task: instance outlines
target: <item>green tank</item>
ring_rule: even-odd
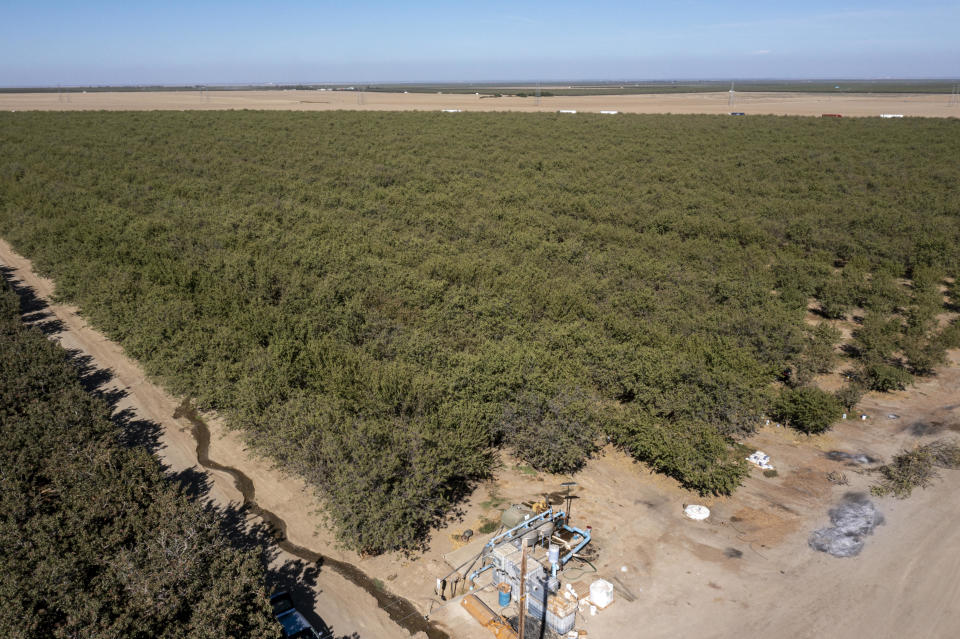
[[[508,529],[515,527],[527,519],[534,516],[533,511],[529,508],[519,504],[514,504],[503,512],[501,518],[502,524]]]

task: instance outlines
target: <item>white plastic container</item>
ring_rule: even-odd
[[[706,506],[698,505],[687,505],[684,509],[684,515],[688,518],[693,520],[700,521],[707,519],[710,515],[710,510]]]
[[[613,600],[613,585],[609,582],[603,579],[597,579],[590,584],[590,600],[593,605],[601,609],[607,607]]]
[[[560,547],[554,544],[550,544],[548,548],[548,560],[551,565],[555,564],[559,564],[560,554]]]

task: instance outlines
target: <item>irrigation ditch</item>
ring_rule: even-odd
[[[392,621],[413,635],[421,631],[431,639],[449,639],[449,635],[428,619],[407,599],[389,593],[377,585],[375,581],[353,564],[336,560],[289,541],[286,534],[286,522],[272,511],[263,508],[257,504],[254,483],[242,470],[213,461],[209,456],[210,430],[187,397],[172,414],[175,419],[184,418],[191,424],[191,433],[196,442],[196,453],[198,462],[204,469],[224,472],[230,476],[243,498],[243,506],[261,518],[269,527],[278,546],[284,551],[305,561],[327,567],[373,596],[379,607],[387,613]]]
[[[287,540],[287,524],[281,517],[257,504],[254,482],[242,470],[213,461],[209,454],[211,436],[209,428],[192,405],[188,397],[174,409],[173,419],[184,418],[190,423],[197,461],[204,469],[223,472],[229,475],[243,499],[243,506],[266,523],[278,548],[302,560],[328,568],[371,595],[394,623],[413,635],[422,631],[430,639],[449,639],[449,635],[428,619],[407,599],[389,593],[355,565],[334,559]],[[29,261],[14,251],[4,240],[0,239],[0,265],[4,267],[3,277],[8,280],[20,280],[15,289],[19,295],[42,301],[45,308],[52,293],[52,283],[46,286],[36,275]],[[51,337],[70,328],[59,324],[60,318],[55,312],[49,317],[43,316],[55,329],[44,330]]]

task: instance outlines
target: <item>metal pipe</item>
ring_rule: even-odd
[[[565,555],[561,559],[561,564],[566,564],[578,552],[590,542],[591,536],[589,532],[564,524],[563,528],[581,536],[582,540],[576,545]]]
[[[469,559],[462,563],[461,565],[454,569],[444,577],[442,579],[445,581],[454,575],[460,572],[460,570],[469,565],[468,570],[478,559],[482,558],[487,551],[485,546],[481,551],[481,552]]]
[[[472,559],[468,560],[452,571],[444,578],[444,582],[459,571],[464,566],[471,565],[479,559],[485,561],[490,550],[502,543],[513,541],[522,532],[536,529],[549,522],[555,522],[563,519],[565,515],[564,511],[554,511],[551,506],[545,511],[490,539],[484,546],[480,553]],[[493,567],[493,563],[486,563],[468,575],[466,580],[470,582],[472,587],[475,580],[484,572]],[[561,526],[565,527],[561,522]]]
[[[565,517],[563,511],[555,511],[550,507],[542,513],[524,521],[512,528],[492,538],[485,546],[492,548],[504,541],[510,541],[516,536],[514,533],[520,531],[538,527],[548,520]]]
[[[468,578],[471,583],[481,574],[495,565],[491,563],[487,563],[480,568],[471,573]]]
[[[520,583],[519,612],[520,616],[519,623],[519,639],[524,639],[525,629],[525,620],[526,616],[525,603],[526,595],[525,588],[527,577],[526,573],[527,559],[527,542],[525,538],[521,543],[521,560]]]

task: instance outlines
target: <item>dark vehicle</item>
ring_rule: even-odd
[[[292,639],[321,639],[321,636],[295,607],[288,591],[282,591],[271,596],[270,601],[273,608],[273,614],[283,627],[285,637]]]

